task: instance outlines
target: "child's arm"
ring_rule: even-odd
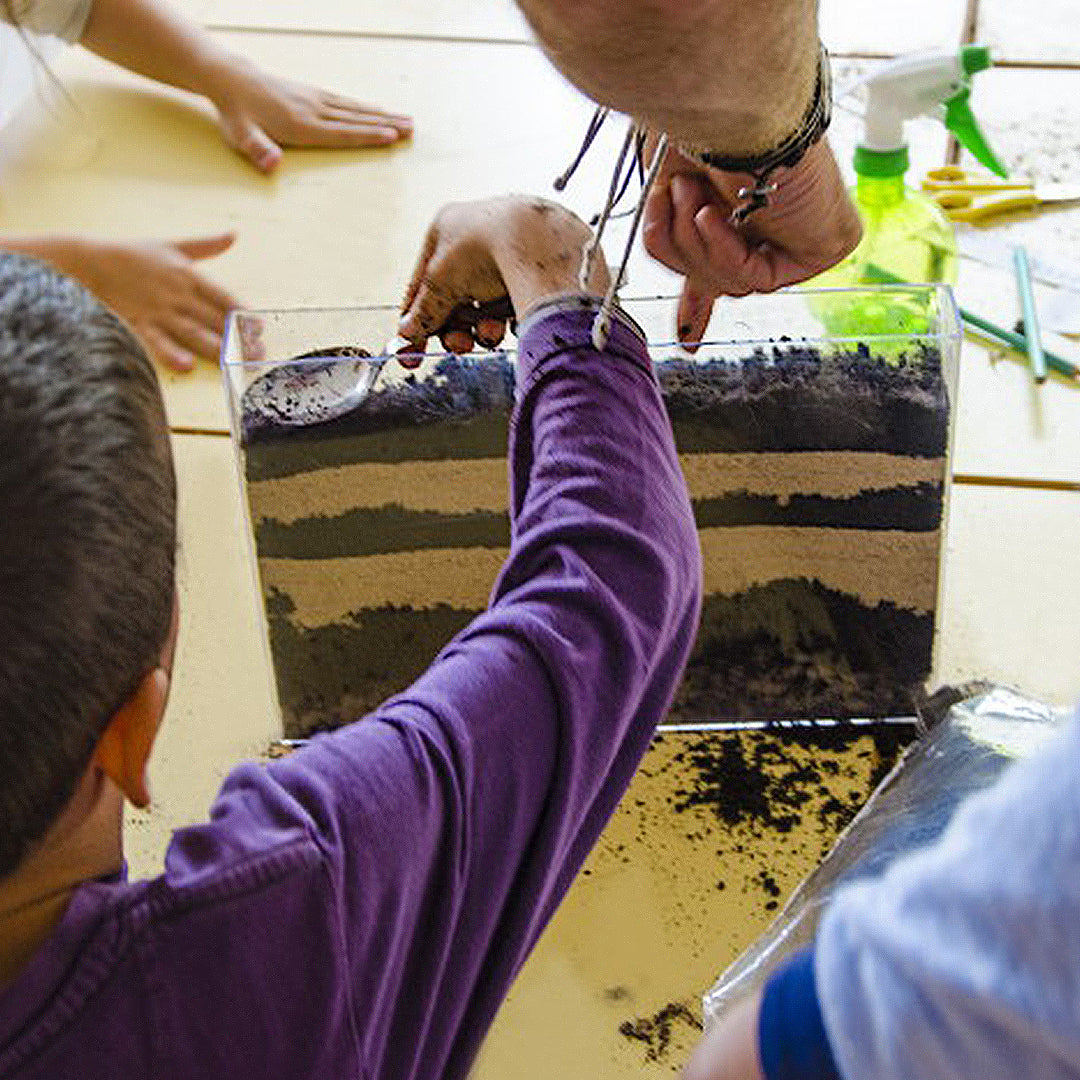
[[[126,321],[155,360],[177,371],[189,371],[198,357],[217,362],[227,313],[238,304],[228,293],[196,271],[195,262],[220,254],[233,243],[233,234],[170,242],[117,242],[65,237],[0,237],[0,249],[15,251],[40,259],[81,282]]]
[[[83,45],[103,57],[141,75],[208,97],[217,110],[225,139],[264,172],[273,168],[281,158],[281,146],[350,147],[384,146],[410,135],[411,121],[327,91],[287,81],[265,72],[219,45],[207,32],[160,0],[94,0],[80,40]]]
[[[418,682],[369,716],[268,767],[238,771],[223,791],[210,826],[178,834],[167,863],[174,883],[197,879],[231,846],[276,837],[283,848],[300,843],[294,821],[314,840],[322,869],[305,884],[319,889],[326,916],[284,923],[300,905],[282,892],[280,913],[234,915],[281,945],[271,958],[279,974],[257,1003],[282,995],[274,1015],[290,1015],[288,982],[300,982],[321,1034],[289,1029],[290,1038],[327,1040],[347,1021],[355,1026],[362,1074],[383,1077],[463,1077],[508,986],[615,807],[673,695],[696,630],[700,599],[699,551],[690,505],[667,419],[643,341],[631,322],[618,315],[604,354],[589,343],[596,302],[578,298],[535,309],[520,325],[518,389],[510,452],[513,540],[489,609],[453,640]],[[585,228],[560,208],[510,200],[489,208],[497,243],[476,213],[441,218],[418,282],[465,299],[475,278],[452,284],[471,254],[476,274],[521,263],[505,284],[519,309],[553,291],[574,290]],[[338,942],[331,961],[315,959],[330,925]]]

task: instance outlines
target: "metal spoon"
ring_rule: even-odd
[[[405,338],[394,337],[384,348],[379,356],[372,356],[361,348],[350,346],[320,348],[273,367],[254,380],[243,393],[241,406],[244,431],[267,426],[303,427],[327,422],[352,412],[363,402],[373,387],[386,360],[414,348]]]
[[[354,411],[369,394],[387,359],[395,358],[409,370],[418,366],[423,356],[411,341],[396,335],[384,347],[380,355],[374,357],[359,347],[345,346],[316,349],[271,368],[252,382],[243,393],[241,406],[242,428],[245,433],[265,427],[304,427],[331,421]],[[510,322],[511,333],[517,329],[513,310],[508,297],[482,303],[466,301],[454,309],[439,333],[461,329],[474,333],[482,321]],[[477,342],[486,345],[477,333]]]

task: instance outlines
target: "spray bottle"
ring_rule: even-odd
[[[857,180],[852,192],[865,232],[857,248],[835,267],[814,279],[814,287],[851,287],[894,279],[912,283],[955,282],[957,269],[955,233],[943,211],[929,197],[904,185],[909,159],[903,124],[920,115],[939,119],[980,162],[1000,176],[1007,175],[978,126],[969,103],[972,76],[992,64],[988,48],[968,44],[957,51],[940,51],[901,57],[886,63],[866,80],[865,134],[853,157]],[[857,306],[838,302],[827,320],[833,333],[873,333],[880,320],[871,309],[860,313]]]

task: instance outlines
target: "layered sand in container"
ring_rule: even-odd
[[[951,294],[940,286],[832,292],[797,290],[718,304],[706,343],[693,358],[664,341],[671,301],[627,301],[626,308],[645,328],[693,503],[702,548],[705,598],[698,638],[669,721],[907,716],[932,673],[948,486],[950,437],[960,333]],[[464,357],[432,355],[413,373],[387,362],[364,401],[333,421],[300,428],[272,422],[245,409],[245,390],[270,367],[314,349],[356,345],[375,352],[394,330],[390,309],[242,312],[230,324],[224,366],[270,656],[286,734],[295,736],[354,720],[415,679],[486,604],[510,543],[506,446],[514,378],[512,351]],[[829,305],[866,301],[869,294],[881,312],[875,334],[855,340],[828,335]]]

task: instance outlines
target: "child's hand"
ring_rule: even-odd
[[[228,233],[209,237],[171,242],[140,242],[112,243],[79,241],[59,242],[44,257],[84,284],[128,323],[154,359],[177,371],[190,371],[198,357],[217,362],[227,313],[238,305],[230,295],[197,272],[195,262],[218,255],[232,245],[235,236]]]
[[[386,146],[412,135],[412,122],[409,117],[385,112],[338,95],[262,72],[244,60],[233,58],[225,71],[214,78],[208,95],[216,107],[225,140],[263,172],[270,172],[281,159],[283,146],[336,148]]]
[[[472,327],[464,326],[453,316],[464,305],[489,305],[508,296],[518,319],[546,295],[576,291],[584,249],[591,235],[589,227],[563,206],[535,197],[508,196],[475,202],[450,204],[441,210],[430,227],[405,297],[399,333],[422,348],[430,335],[439,334],[445,347],[454,351],[469,351],[475,339],[485,344],[497,343],[504,333],[501,319],[481,319]],[[600,294],[606,289],[610,278],[601,252],[592,261],[589,291]]]

